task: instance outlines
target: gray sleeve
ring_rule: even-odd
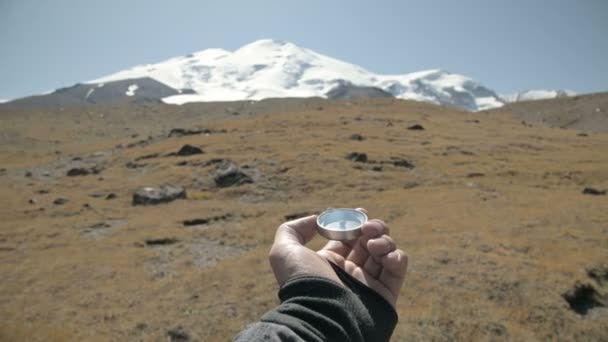
[[[234,342],[264,341],[273,342],[304,342],[304,340],[297,335],[288,327],[279,324],[266,322],[259,322],[250,325],[238,335],[234,338]]]

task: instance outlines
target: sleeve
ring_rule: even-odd
[[[249,326],[234,339],[239,342],[261,340],[269,341],[389,341],[398,319],[397,314],[393,308],[384,298],[368,287],[349,275],[337,266],[331,264],[346,288],[327,279],[319,277],[308,276],[292,279],[285,283],[279,291],[280,305],[263,316],[259,322]]]

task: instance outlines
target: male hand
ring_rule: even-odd
[[[317,276],[326,278],[344,286],[328,262],[333,262],[349,274],[379,294],[395,307],[398,296],[406,274],[408,259],[404,252],[396,247],[395,243],[389,235],[389,230],[385,223],[379,220],[371,220],[362,225],[362,235],[355,240],[343,241],[329,241],[323,248],[316,252],[304,246],[317,234],[315,215],[283,223],[277,230],[274,242],[269,255],[269,260],[277,282],[281,285],[290,279],[301,276]],[[367,213],[364,209],[357,210]]]

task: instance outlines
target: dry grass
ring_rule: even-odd
[[[401,319],[393,340],[608,340],[606,309],[595,309],[585,316],[576,315],[561,296],[577,282],[591,282],[584,269],[608,260],[608,196],[581,195],[584,186],[608,189],[608,135],[603,132],[580,138],[577,131],[523,126],[520,121],[498,113],[467,113],[419,103],[390,100],[343,102],[312,100],[239,104],[142,107],[96,107],[52,112],[0,113],[0,162],[5,170],[0,177],[0,279],[0,340],[166,340],[167,330],[181,326],[196,341],[224,341],[277,304],[275,284],[265,258],[275,230],[285,215],[303,212],[319,212],[328,207],[366,207],[372,216],[386,220],[396,241],[411,257],[410,271],[397,308]],[[131,194],[136,187],[163,184],[183,185],[189,192],[188,199],[151,207],[131,207]],[[231,159],[252,175],[255,183],[224,189],[216,189],[211,175],[215,167],[204,163],[215,158]],[[105,167],[99,175],[65,177],[74,156]],[[165,138],[170,128],[206,127],[227,133]],[[187,157],[165,156],[187,143],[204,148],[205,154]],[[408,159],[416,165],[412,170],[384,163],[380,172],[372,168],[393,158]],[[344,158],[350,152],[365,152],[376,164],[350,162]],[[202,225],[183,227],[182,220],[218,217],[231,215]],[[146,239],[175,238],[173,245],[146,246]],[[134,143],[150,137],[148,145],[113,150],[114,145]],[[155,152],[160,156],[138,161],[143,167],[127,168],[126,163]],[[410,131],[405,128],[414,122],[425,126],[425,131]],[[116,193],[116,200],[90,196],[94,194]],[[64,206],[51,203],[60,196],[70,199]],[[362,142],[349,139],[355,132],[367,137]],[[317,238],[311,245],[319,247],[323,241]],[[33,177],[23,177],[28,169]]]

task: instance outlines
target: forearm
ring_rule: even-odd
[[[278,307],[265,314],[259,323],[252,325],[236,337],[235,341],[245,341],[266,338],[277,341],[289,340],[294,341],[300,340],[309,341],[388,341],[397,323],[397,315],[391,305],[379,295],[344,272],[336,266],[332,265],[337,274],[347,288],[325,278],[308,276],[289,280],[280,288],[279,295],[281,303]]]

